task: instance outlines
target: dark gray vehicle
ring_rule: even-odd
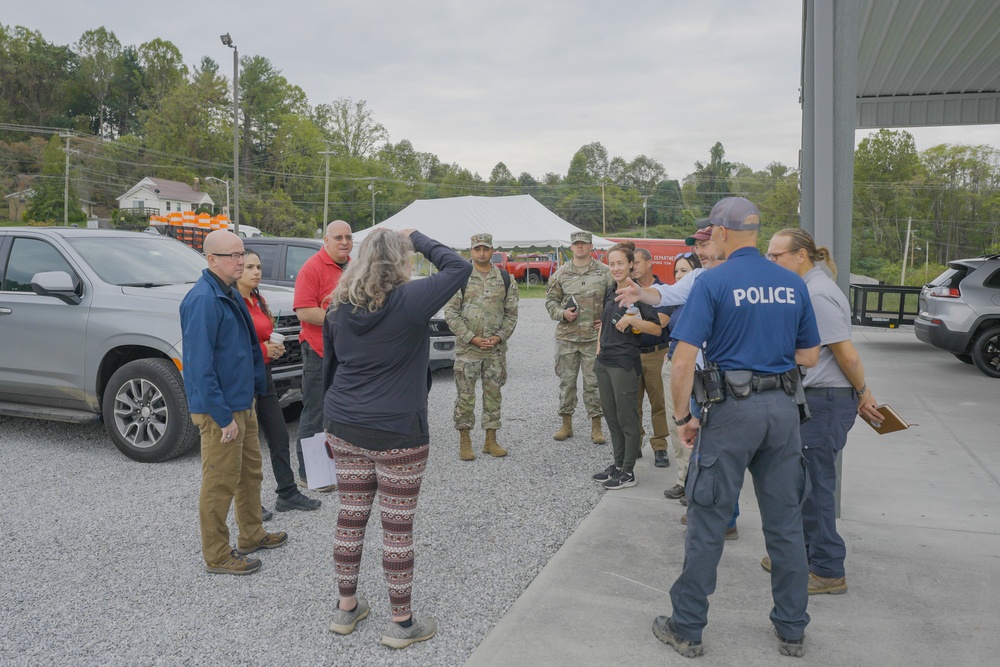
[[[204,257],[181,242],[155,234],[88,229],[13,227],[0,229],[0,342],[0,414],[72,422],[102,420],[116,447],[129,458],[145,462],[162,461],[183,454],[198,443],[198,432],[189,418],[181,375],[182,351],[179,304],[205,267]],[[261,288],[274,313],[282,312],[275,329],[287,336],[288,353],[271,366],[283,407],[300,399],[301,361],[297,345],[299,323],[292,309],[292,291],[286,288]]]
[[[922,288],[919,299],[919,314],[913,323],[918,340],[952,353],[963,362],[976,365],[979,370],[991,377],[1000,378],[1000,254],[987,257],[958,260],[949,263],[947,270]]]

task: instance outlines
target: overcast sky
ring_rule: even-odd
[[[671,178],[683,179],[718,140],[724,144],[727,159],[759,169],[774,161],[796,167],[801,137],[800,83],[801,0],[629,0],[619,3],[590,0],[508,0],[500,3],[471,0],[266,1],[186,0],[146,4],[116,0],[77,2],[37,0],[5,3],[0,22],[38,30],[50,42],[73,45],[85,30],[105,26],[124,44],[136,45],[158,37],[175,43],[190,67],[209,54],[231,75],[232,52],[220,43],[219,34],[230,32],[242,55],[264,55],[316,105],[344,97],[364,101],[395,142],[408,138],[417,150],[435,153],[444,163],[456,162],[486,178],[500,160],[515,174],[566,173],[574,151],[596,140],[627,161],[642,153],[661,161]],[[913,129],[919,151],[942,142],[1000,144],[996,127]]]

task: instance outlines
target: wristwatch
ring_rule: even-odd
[[[679,420],[677,419],[673,419],[675,425],[680,426],[687,424],[693,418],[693,414],[689,413],[686,417]]]

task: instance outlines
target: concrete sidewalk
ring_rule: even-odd
[[[802,665],[997,665],[1000,645],[1000,382],[917,340],[911,331],[856,331],[854,340],[866,365],[868,382],[879,402],[891,404],[914,428],[881,437],[859,420],[852,431],[843,461],[841,533],[848,545],[848,593],[837,596],[823,595],[810,598],[805,659],[781,658],[768,616],[771,606],[769,576],[758,565],[765,552],[759,516],[749,474],[741,497],[740,540],[727,543],[704,637],[703,665],[773,665],[777,660]],[[683,562],[682,505],[664,498],[661,491],[675,483],[676,468],[656,469],[647,446],[636,470],[638,486],[606,495],[470,657],[466,665],[642,665],[689,664],[650,633],[653,617],[671,612],[668,591]]]

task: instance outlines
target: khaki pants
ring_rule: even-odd
[[[643,392],[648,396],[650,404],[653,433],[649,440],[652,451],[667,451],[667,444],[668,428],[664,394],[665,389],[670,390],[664,385],[662,374],[667,350],[665,346],[662,350],[641,354],[642,375],[639,380],[638,407],[640,425],[642,422]]]
[[[677,432],[677,428],[673,421],[674,411],[674,405],[671,387],[671,362],[669,358],[664,358],[662,369],[662,376],[669,437],[672,444],[677,470],[677,484],[684,486],[686,479],[690,458],[691,450],[683,446]]]
[[[249,548],[259,543],[266,534],[262,526],[260,491],[262,479],[262,463],[256,412],[252,409],[232,414],[239,429],[234,442],[221,442],[221,428],[208,414],[191,414],[191,420],[201,430],[202,482],[199,500],[199,511],[203,556],[207,564],[217,564],[225,560],[232,550],[227,522],[229,510],[235,498],[235,515],[239,531],[238,547]]]

